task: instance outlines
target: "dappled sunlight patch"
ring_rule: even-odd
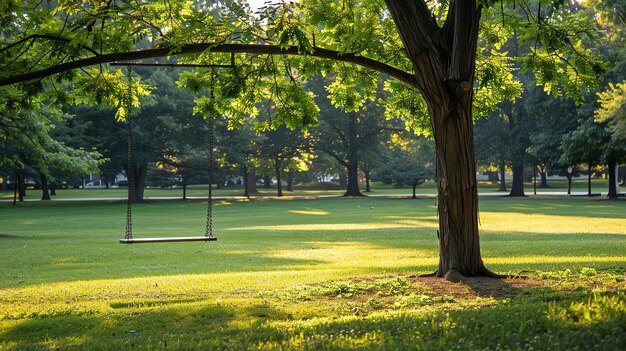
[[[520,256],[498,257],[485,257],[483,258],[486,264],[524,264],[547,263],[586,263],[609,262],[622,262],[626,263],[626,256],[545,256],[534,255],[530,256]]]
[[[301,249],[293,248],[272,251],[267,253],[268,256],[292,259],[322,261],[326,267],[347,267],[358,268],[379,267],[398,268],[403,267],[436,265],[438,259],[437,252],[426,250],[391,248],[380,245],[362,242],[309,242],[310,246]]]
[[[396,223],[382,223],[378,222],[372,223],[338,223],[332,224],[328,223],[314,224],[301,224],[283,225],[261,226],[236,227],[232,228],[227,228],[227,230],[266,231],[344,231],[376,229],[394,229],[413,228],[421,226],[431,226],[431,223],[418,221],[400,221]]]
[[[550,233],[573,234],[587,233],[592,234],[626,234],[626,218],[598,218],[582,216],[571,216],[536,214],[528,214],[508,212],[480,212],[480,230],[484,233],[507,233],[512,232],[535,233]]]
[[[325,215],[329,215],[330,213],[326,211],[318,209],[310,209],[308,210],[288,210],[289,213],[299,214],[304,215],[321,216]]]

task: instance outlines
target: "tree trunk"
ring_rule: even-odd
[[[348,163],[346,167],[348,176],[347,183],[347,188],[345,194],[342,196],[365,196],[359,191],[358,178],[358,163]]]
[[[418,184],[418,182],[417,181],[413,181],[412,184],[412,197],[413,199],[417,199],[416,194],[416,188]]]
[[[571,195],[572,176],[571,173],[568,173],[567,177],[568,181],[568,187],[567,194],[570,195]]]
[[[441,28],[423,1],[386,0],[390,13],[396,24],[408,57],[412,62],[415,73],[416,83],[427,104],[436,147],[438,198],[440,258],[436,275],[454,281],[460,281],[464,276],[493,275],[484,265],[480,255],[478,222],[478,199],[473,134],[472,108],[476,50],[481,10],[481,6],[473,0],[459,0],[450,2],[450,9],[444,24]]]
[[[478,200],[473,139],[471,108],[471,98],[454,100],[451,95],[449,104],[432,108],[431,119],[435,120],[435,129],[437,152],[438,197],[440,257],[439,266],[436,275],[454,281],[460,280],[464,276],[473,276],[490,273],[485,267],[481,258],[479,242],[478,219]]]
[[[546,166],[540,167],[542,166],[538,167],[541,179],[540,188],[549,188],[550,186],[548,185],[547,178],[547,168]]]
[[[264,183],[263,187],[268,189],[271,188],[271,177],[269,176],[264,176],[263,179],[263,183]]]
[[[17,173],[15,176],[14,188],[13,203],[14,207],[17,203],[18,192],[19,182],[19,176]]]
[[[357,147],[357,135],[356,126],[358,117],[356,112],[354,112],[349,114],[348,135],[348,160],[344,164],[347,171],[347,186],[345,196],[363,196],[359,189],[358,178],[358,171],[359,157]]]
[[[363,171],[365,176],[366,186],[365,192],[371,192],[370,181],[370,172],[368,168],[366,167],[364,167],[364,171]]]
[[[278,157],[275,157],[274,160],[275,168],[274,166],[275,175],[277,183],[277,195],[278,197],[282,197],[283,195],[281,177],[280,163],[279,162]]]
[[[144,191],[147,174],[147,165],[141,164],[143,165],[134,165],[134,173],[132,178],[133,184],[133,195],[132,202],[136,203],[144,201]]]
[[[500,166],[500,186],[499,191],[507,191],[506,185],[505,174],[506,173],[505,164],[503,161]]]
[[[617,199],[618,197],[617,187],[616,170],[616,162],[614,161],[609,161],[608,164],[608,170],[609,174],[608,179],[609,183],[608,196],[609,199]]]
[[[183,189],[182,196],[182,200],[187,200],[187,186],[186,182],[183,182],[182,187],[183,187],[182,191]],[[211,186],[210,183],[209,186]]]
[[[19,175],[18,182],[18,198],[19,202],[24,202],[24,198],[26,197],[26,189],[25,178],[23,175]]]
[[[523,162],[520,164],[514,164],[512,168],[513,173],[513,177],[511,191],[509,196],[516,197],[521,197],[525,196],[524,187],[524,166]]]
[[[252,196],[257,194],[258,192],[256,184],[256,176],[254,172],[249,172],[248,168],[244,166],[244,196],[247,197]]]
[[[55,183],[54,181],[49,184],[50,194],[52,196],[54,196],[58,195],[56,193],[56,181]]]
[[[293,192],[293,177],[294,177],[292,168],[291,170],[290,168],[287,173],[287,191],[292,192]]]
[[[40,178],[42,190],[42,196],[41,200],[43,201],[47,201],[51,200],[48,182],[48,180],[45,174],[41,173],[40,174]]]
[[[591,167],[593,167],[593,166],[590,161],[589,163],[586,164],[589,166],[589,174],[587,177],[587,196],[591,196]]]

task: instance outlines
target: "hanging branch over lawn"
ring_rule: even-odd
[[[415,86],[416,82],[414,75],[384,63],[369,58],[348,53],[344,54],[338,51],[321,48],[314,48],[312,52],[303,54],[300,47],[292,46],[284,49],[277,45],[245,44],[229,44],[200,43],[196,44],[186,44],[175,49],[170,47],[105,54],[67,62],[41,70],[26,73],[0,79],[0,86],[8,85],[43,78],[60,73],[83,67],[112,62],[144,59],[177,55],[200,53],[206,51],[214,52],[260,54],[283,55],[305,55],[338,61],[348,62],[363,66],[391,76],[410,85]]]

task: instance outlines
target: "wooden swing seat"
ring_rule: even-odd
[[[181,242],[204,241],[216,241],[218,237],[210,237],[201,236],[197,237],[170,237],[148,238],[141,238],[123,239],[119,239],[119,242],[123,244],[146,243],[152,243],[175,242]]]

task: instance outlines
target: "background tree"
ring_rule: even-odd
[[[310,89],[316,94],[316,102],[320,108],[319,126],[311,130],[312,135],[315,140],[315,148],[329,155],[345,168],[347,176],[347,188],[344,196],[362,196],[359,187],[359,166],[364,157],[370,153],[390,137],[391,132],[399,129],[398,119],[387,119],[382,108],[373,101],[367,103],[357,112],[346,112],[339,108],[333,107],[330,99],[324,97],[323,82],[330,83],[319,78],[315,78],[309,85]]]
[[[412,197],[417,199],[416,192],[416,187],[427,180],[434,179],[435,175],[435,151],[433,141],[420,136],[402,137],[397,134],[387,143],[388,150],[385,154],[386,161],[376,168],[374,172],[375,178],[380,180],[385,184],[395,183],[399,186],[408,185],[412,187]]]
[[[592,196],[591,187],[591,180],[595,167],[601,164],[605,150],[605,145],[609,139],[603,127],[593,122],[593,107],[589,105],[585,105],[579,112],[580,123],[577,129],[563,136],[562,142],[563,148],[562,163],[571,165],[583,163],[587,165],[588,177],[588,195]]]
[[[489,117],[479,118],[476,122],[474,130],[474,139],[476,147],[476,158],[478,163],[490,167],[494,167],[499,170],[500,191],[506,191],[506,181],[505,176],[506,168],[510,163],[510,156],[511,134],[508,122],[508,116],[500,112],[493,112]]]

